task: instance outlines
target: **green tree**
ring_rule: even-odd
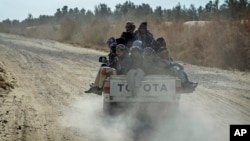
[[[63,16],[66,16],[68,12],[68,6],[63,6],[62,11]]]
[[[162,20],[163,18],[163,11],[161,7],[162,6],[160,6],[156,7],[156,9],[154,11],[154,16],[158,17],[157,18]]]
[[[5,19],[7,20],[3,20],[2,23],[4,26],[11,26],[11,22],[10,19]]]
[[[205,15],[204,17],[205,14],[203,13],[205,13],[203,8],[204,7],[200,6],[197,11],[198,13],[198,20],[205,20]]]
[[[208,1],[210,2],[206,4],[205,7],[206,12],[209,13],[212,11],[213,5],[212,1]]]
[[[189,8],[187,12],[188,14],[189,20],[194,20],[192,21],[198,20],[197,10],[196,9],[194,5],[192,3],[190,6],[190,10]]]
[[[236,16],[232,18],[237,19],[248,19],[250,16],[249,17],[250,5],[250,0],[248,3],[248,0],[236,0],[238,1],[234,2],[234,8],[233,6],[229,7],[229,8],[232,14],[234,11],[234,16]]]
[[[182,11],[180,3],[178,3],[177,6],[174,7],[172,11],[173,13],[173,20],[177,21],[181,20],[182,15]]]
[[[30,26],[34,25],[34,19],[31,13],[29,13],[28,16],[24,21],[24,23],[27,25],[25,26]]]
[[[83,7],[79,12],[79,17],[78,21],[83,24],[85,24],[86,12],[86,11]]]
[[[136,13],[134,13],[136,18],[140,19],[145,16],[149,15],[153,13],[153,11],[149,4],[147,4],[143,3],[143,4],[138,6],[137,8],[136,6],[135,12]]]
[[[213,9],[217,11],[219,10],[219,0],[215,0],[213,5]]]
[[[133,13],[135,9],[135,6],[133,2],[127,1],[122,4],[118,4],[115,6],[114,15],[116,19],[120,19],[125,17],[129,17],[129,18],[134,15],[131,13]]]
[[[94,11],[96,17],[99,18],[105,19],[111,15],[111,13],[112,13],[110,8],[105,4],[100,4],[97,6],[95,6],[95,11],[94,9],[95,13]]]
[[[73,13],[76,15],[79,15],[80,13],[79,9],[77,7],[73,9]]]
[[[55,14],[54,13],[54,17],[55,17],[57,21],[61,21],[62,17],[63,17],[63,13],[62,13],[61,9],[58,8]]]
[[[84,20],[84,23],[88,23],[92,21],[93,20],[95,15],[94,14],[92,11],[88,10],[86,13]]]
[[[85,16],[86,12],[86,11],[83,7],[80,11],[80,14],[84,16]]]

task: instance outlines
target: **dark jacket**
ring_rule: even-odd
[[[138,29],[136,32],[135,30],[136,39],[140,40],[141,42],[142,40],[142,48],[149,47],[153,46],[152,45],[152,43],[154,40],[153,34],[151,33],[147,30],[145,34],[142,34]]]
[[[127,54],[123,54],[125,55],[121,57],[116,57],[117,59],[116,67],[117,75],[126,75],[131,66],[132,62],[130,57],[128,53],[125,53]]]
[[[108,55],[108,59],[107,66],[113,68],[115,68],[116,64],[116,58],[115,60],[116,54],[115,52],[110,52]]]
[[[135,34],[133,33],[127,32],[123,32],[120,38],[124,39],[124,42],[126,43],[124,43],[127,48],[130,48],[135,40],[137,39]]]

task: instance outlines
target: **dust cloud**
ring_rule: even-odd
[[[174,141],[210,141],[211,129],[211,123],[207,122],[204,116],[200,115],[195,115],[195,112],[186,111],[182,111],[175,114],[175,116],[169,116],[168,113],[163,113],[165,107],[162,107],[157,110],[153,108],[147,108],[141,111],[141,105],[137,105],[121,114],[114,116],[105,116],[102,112],[102,97],[93,95],[87,95],[88,98],[84,97],[79,98],[72,103],[72,105],[65,109],[63,118],[61,120],[64,127],[68,127],[69,129],[78,131],[77,134],[79,134],[85,139],[91,141],[148,141],[161,141],[165,140]],[[143,113],[145,111],[148,118],[145,117],[145,113],[143,116],[138,115],[138,113]]]
[[[130,130],[128,130],[129,126],[133,124],[134,120],[132,120],[132,118],[127,115],[122,115],[114,117],[106,117],[102,112],[102,98],[98,96],[98,97],[93,96],[92,98],[91,96],[87,98],[89,99],[84,98],[84,97],[77,100],[67,109],[65,109],[64,115],[62,121],[64,126],[74,128],[80,131],[80,134],[83,134],[84,138],[86,138],[91,141],[96,141],[100,140],[105,141],[113,141],[111,140],[118,141],[127,141],[131,140],[132,141]]]

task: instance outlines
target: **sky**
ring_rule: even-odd
[[[37,18],[41,15],[54,15],[54,14],[58,8],[62,9],[61,8],[66,5],[70,8],[76,8],[76,6],[79,10],[83,8],[86,10],[89,10],[94,11],[94,7],[102,3],[106,4],[111,10],[115,10],[115,5],[120,4],[122,4],[128,0],[0,0],[0,21],[2,21],[8,19],[13,20],[15,19],[21,21],[27,18],[29,13],[30,14],[35,18]],[[149,4],[154,10],[157,6],[161,6],[161,7],[166,9],[170,9],[177,5],[179,1],[182,6],[185,5],[188,9],[192,3],[193,4],[194,4],[196,8],[200,6],[204,6],[211,0],[156,0],[129,0],[132,2],[136,5],[138,5],[144,3]]]

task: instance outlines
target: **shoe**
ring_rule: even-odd
[[[96,91],[97,87],[90,87],[90,89],[84,92],[87,93],[91,93],[95,91]]]
[[[96,89],[92,91],[94,93],[98,95],[102,95],[102,88],[97,87]]]
[[[193,82],[189,81],[182,83],[182,87],[185,88],[196,88],[198,84],[198,83]]]
[[[182,88],[184,92],[188,93],[192,93],[198,85],[198,83],[187,81],[189,82],[185,82],[182,84]]]

